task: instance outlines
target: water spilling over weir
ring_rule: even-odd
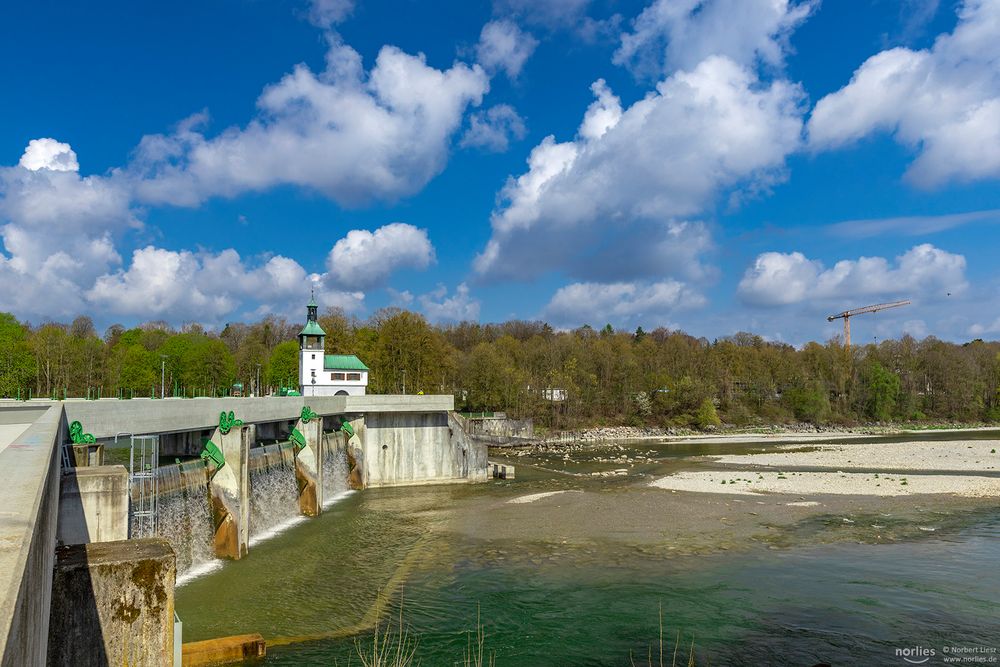
[[[250,533],[251,543],[267,538],[300,517],[293,446],[290,442],[256,447],[250,450],[249,463],[250,487]]]
[[[346,450],[342,445],[343,441],[338,435],[330,434],[323,434],[323,441],[324,454],[322,479],[324,506],[329,505],[344,497],[346,493],[350,491],[349,478],[350,471],[347,459]]]
[[[215,559],[212,544],[212,520],[207,489],[207,471],[201,460],[157,468],[158,487],[157,508],[157,534],[169,541],[177,556],[177,570],[179,575],[198,569]]]
[[[176,552],[178,583],[185,583],[193,577],[213,569],[223,561],[216,558],[213,542],[213,515],[209,490],[210,472],[204,461],[198,460],[157,467],[156,535],[167,540]],[[250,507],[249,526],[251,542],[265,540],[304,519],[300,511],[298,483],[295,470],[296,451],[292,442],[279,442],[250,448],[248,459],[249,495]],[[328,506],[345,496],[350,489],[348,479],[349,469],[344,441],[337,433],[326,433],[321,440],[324,453],[322,480],[324,506]],[[138,521],[132,518],[132,533],[137,531]]]

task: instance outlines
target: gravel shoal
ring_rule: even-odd
[[[967,497],[1000,497],[1000,478],[966,475],[916,475],[908,477],[897,475],[877,475],[870,473],[809,472],[707,471],[692,472],[686,471],[652,481],[651,486],[672,491],[745,495],[776,493],[798,496],[819,494],[842,495],[899,496],[927,494],[948,494]]]
[[[970,441],[915,442],[864,444],[819,445],[814,451],[795,451],[740,455],[725,455],[712,458],[717,462],[738,465],[762,465],[774,467],[828,467],[840,470],[858,469],[881,470],[914,470],[929,471],[938,470],[985,471],[1000,470],[1000,440],[976,440]]]

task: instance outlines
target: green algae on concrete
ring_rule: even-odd
[[[132,667],[169,665],[173,659],[174,627],[174,592],[176,565],[174,551],[164,539],[154,538],[64,546],[57,548],[49,626],[48,665],[80,667],[118,665]]]

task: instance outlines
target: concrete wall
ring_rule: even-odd
[[[129,488],[128,471],[121,465],[69,468],[61,477],[58,517],[57,542],[68,545],[121,540],[129,538]]]
[[[169,667],[174,661],[174,594],[176,567],[174,552],[165,540],[153,538],[60,547],[57,551],[57,561],[53,584],[48,660],[50,666],[81,667],[104,667],[108,665],[135,667]]]
[[[454,397],[450,395],[368,395],[361,396],[321,396],[238,398],[154,399],[123,400],[113,399],[92,400],[74,399],[60,402],[34,401],[27,403],[0,399],[0,415],[10,409],[23,409],[26,405],[40,409],[52,405],[64,407],[67,422],[80,421],[85,431],[100,439],[114,438],[117,433],[162,434],[215,428],[218,424],[220,411],[231,411],[246,423],[294,421],[299,417],[302,407],[307,404],[320,415],[359,414],[374,412],[422,412],[449,411],[454,409]]]
[[[482,434],[495,436],[516,437],[533,437],[534,433],[532,419],[493,418],[469,418],[465,420],[466,429],[469,434]]]
[[[57,445],[65,438],[66,428],[61,406],[54,406],[43,413],[31,426],[0,453],[0,582],[0,666],[5,667],[28,667],[45,665],[46,659],[53,563],[56,537],[60,462]]]
[[[374,487],[455,482],[480,481],[486,478],[486,447],[469,442],[457,421],[445,412],[421,413],[379,413],[365,414],[364,422],[351,444],[361,451],[354,456],[363,467],[362,476],[365,487]]]

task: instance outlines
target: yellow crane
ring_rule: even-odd
[[[850,347],[851,341],[850,318],[855,315],[878,312],[883,310],[908,305],[912,302],[909,300],[903,300],[894,302],[870,305],[845,311],[838,314],[832,315],[827,318],[828,322],[841,318],[844,320],[844,339],[845,347]]]

